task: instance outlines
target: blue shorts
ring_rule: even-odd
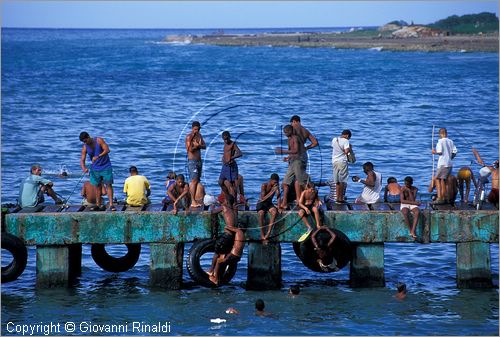
[[[196,179],[199,181],[201,177],[202,171],[202,161],[200,160],[188,160],[188,167],[189,177],[191,180]]]
[[[236,162],[234,162],[230,164],[223,164],[219,178],[219,180],[227,180],[231,182],[237,181],[236,180],[238,176],[238,167]]]
[[[93,186],[97,186],[102,182],[105,184],[112,184],[113,182],[113,175],[112,168],[111,167],[101,170],[94,170],[91,168],[89,172],[90,178],[90,182]]]
[[[392,203],[400,203],[400,195],[392,195],[388,194],[387,197],[387,202]]]

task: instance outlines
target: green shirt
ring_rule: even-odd
[[[19,195],[19,200],[22,207],[32,207],[36,206],[39,202],[43,201],[43,194],[41,199],[37,198],[39,193],[42,185],[46,185],[52,182],[51,181],[42,177],[38,175],[31,174],[26,178],[25,178],[21,185]]]

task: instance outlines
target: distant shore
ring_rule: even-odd
[[[262,46],[285,47],[321,47],[345,49],[369,49],[374,48],[380,50],[407,51],[445,51],[468,52],[499,52],[499,43],[498,34],[494,35],[490,34],[486,35],[461,35],[403,38],[398,38],[387,36],[359,36],[347,33],[346,34],[332,33],[274,33],[272,34],[238,35],[216,35],[190,36],[188,40],[192,43],[199,43],[222,46]],[[173,37],[166,37],[167,41],[173,41]]]

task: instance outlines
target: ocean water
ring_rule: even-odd
[[[225,47],[163,42],[165,35],[185,33],[202,34],[210,31],[140,30],[56,30],[2,29],[2,169],[2,203],[16,201],[20,181],[28,174],[31,163],[41,163],[48,178],[54,181],[56,191],[76,204],[79,200],[81,131],[105,138],[110,147],[115,179],[115,195],[122,200],[121,190],[131,164],[151,181],[153,202],[160,202],[165,193],[164,181],[169,170],[186,174],[184,140],[193,120],[200,120],[206,145],[202,180],[208,192],[216,194],[222,146],[221,131],[229,130],[245,155],[237,161],[245,180],[245,194],[255,202],[261,185],[274,171],[282,177],[287,169],[280,156],[274,155],[274,148],[287,144],[281,129],[295,113],[301,116],[303,124],[317,137],[321,146],[309,151],[309,172],[315,181],[331,177],[331,139],[347,127],[353,131],[352,142],[358,161],[350,170],[352,175],[363,175],[361,164],[370,160],[385,178],[413,176],[421,201],[429,201],[427,190],[433,163],[430,146],[439,138],[431,130],[446,126],[459,151],[454,166],[471,166],[476,173],[479,168],[470,149],[475,146],[487,163],[498,158],[499,141],[498,98],[498,53],[437,53],[317,48]],[[313,273],[299,262],[289,244],[283,244],[283,290],[260,292],[245,290],[246,268],[245,255],[231,284],[216,290],[197,286],[186,273],[183,291],[161,291],[148,287],[149,251],[145,244],[138,264],[129,272],[114,274],[103,271],[93,263],[88,246],[84,247],[82,277],[73,289],[35,290],[35,248],[30,247],[28,268],[17,281],[2,285],[2,334],[10,334],[6,324],[85,322],[96,325],[138,322],[169,323],[172,335],[498,335],[498,290],[460,290],[455,287],[455,244],[385,244],[385,289],[352,289],[347,286],[348,268],[328,275]],[[273,317],[255,317],[253,308],[256,298],[263,298]],[[406,282],[410,295],[402,302],[393,298],[397,282]],[[498,286],[498,244],[491,244],[492,275]],[[287,295],[288,285],[299,283],[303,293],[294,299]],[[361,190],[358,184],[349,184],[347,196],[351,201]],[[228,305],[238,308],[241,313],[235,317],[224,313]],[[63,166],[71,173],[68,179],[55,176]],[[227,319],[224,323],[210,323],[211,318]],[[76,331],[80,334],[117,334]],[[119,255],[122,247],[113,247]],[[240,30],[233,33],[256,32]]]

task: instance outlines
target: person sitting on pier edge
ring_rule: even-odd
[[[170,187],[176,183],[176,173],[172,171],[170,171],[167,175],[167,179],[165,183],[166,189],[166,195],[162,202],[163,203],[167,205],[171,205],[173,202],[168,194],[168,191]]]
[[[86,181],[82,187],[81,194],[82,198],[83,196],[82,205],[90,207],[92,207],[96,205],[96,190],[94,186],[93,187],[90,181]],[[101,192],[101,198],[103,198],[102,196],[107,194],[106,189],[104,184],[100,184]]]
[[[413,186],[413,179],[410,175],[404,178],[404,185],[401,189],[400,196],[401,202],[400,209],[403,215],[406,224],[410,230],[410,236],[415,239],[417,238],[415,231],[417,225],[419,220],[420,209],[419,208],[420,202],[416,201],[417,193],[419,189]],[[411,226],[410,224],[409,215],[409,211],[411,211],[413,215],[413,222]]]
[[[44,194],[46,194],[52,198],[55,202],[55,204],[61,204],[64,202],[58,198],[56,193],[53,189],[53,182],[47,179],[41,177],[42,171],[42,167],[38,164],[32,164],[30,171],[30,175],[24,179],[20,186],[19,197],[20,206],[23,208],[26,207],[34,207],[43,202],[44,202]]]
[[[191,210],[194,211],[203,211],[205,207],[204,202],[205,193],[205,189],[204,185],[200,182],[198,181],[196,184],[194,194],[191,195]],[[191,183],[190,186],[191,188]]]
[[[106,184],[106,188],[109,201],[109,210],[113,211],[117,210],[113,204],[113,174],[112,165],[109,156],[110,150],[108,145],[103,138],[99,137],[92,138],[87,132],[81,132],[79,136],[80,141],[84,143],[81,153],[80,165],[84,173],[89,172],[91,184],[96,188],[96,205],[93,210],[101,209],[105,205],[102,205],[101,190],[102,189],[98,186],[103,183]],[[85,162],[87,154],[91,161],[90,170],[86,167]]]
[[[385,186],[384,193],[384,202],[391,203],[400,203],[400,197],[401,185],[396,181],[398,180],[394,177],[389,177],[387,180],[387,185]]]
[[[446,199],[449,194],[447,192],[447,186],[446,181],[451,173],[453,164],[452,165],[452,161],[455,157],[457,153],[457,149],[454,143],[451,139],[447,138],[447,132],[446,128],[441,128],[439,131],[440,138],[437,143],[435,148],[432,149],[432,154],[438,154],[439,157],[437,165],[436,180],[437,200],[433,203],[438,204],[442,204],[446,203]]]
[[[256,206],[256,211],[258,212],[259,226],[260,226],[261,238],[264,244],[266,243],[272,231],[278,211],[276,207],[273,203],[274,196],[276,196],[278,205],[281,200],[279,185],[279,178],[278,174],[274,173],[270,177],[269,182],[261,184],[261,192],[259,200]],[[268,227],[266,232],[264,235],[264,226],[265,216],[268,212],[271,214],[270,219]]]
[[[136,166],[131,166],[129,169],[130,176],[125,180],[123,190],[126,196],[126,203],[131,206],[143,206],[150,203],[149,197],[151,193],[149,180],[144,176],[139,174],[138,170]]]
[[[367,204],[370,209],[373,209],[371,205],[377,202],[380,198],[380,192],[382,188],[382,175],[374,170],[374,166],[371,162],[367,162],[363,164],[363,170],[368,177],[364,180],[357,176],[353,176],[352,181],[361,183],[365,185],[361,194],[356,198],[355,203],[363,203]]]
[[[185,144],[187,153],[188,163],[189,179],[191,179],[189,184],[190,192],[192,196],[196,195],[198,188],[197,184],[201,181],[202,169],[201,150],[206,149],[206,145],[204,140],[200,132],[201,126],[200,121],[193,121],[192,126],[191,133],[188,134],[185,139]],[[194,197],[193,200],[194,203]]]
[[[225,224],[224,232],[234,234],[234,243],[231,250],[228,254],[220,254],[215,258],[214,256],[215,264],[213,269],[213,273],[209,273],[209,278],[215,285],[219,284],[222,271],[226,270],[227,266],[233,264],[237,264],[241,258],[245,244],[245,237],[242,229],[236,227],[238,219],[238,212],[235,203],[234,197],[230,194],[224,192],[224,199],[222,203],[222,210]]]
[[[477,183],[475,179],[474,180],[474,175],[470,167],[461,167],[458,171],[457,175],[459,192],[460,194],[460,201],[463,202],[468,203],[469,199],[470,190],[471,184],[471,180],[473,183],[476,190],[477,188]],[[464,182],[465,184],[465,194],[464,191]]]
[[[339,269],[337,266],[337,260],[333,256],[333,245],[336,238],[336,234],[332,230],[326,226],[322,226],[315,231],[311,236],[311,240],[315,248],[314,248],[318,255],[317,263],[323,271],[338,271]],[[330,238],[326,244],[323,242],[326,240],[321,240],[318,244],[318,233],[323,231],[329,234]]]
[[[222,167],[218,182],[223,192],[226,192],[232,195],[236,201],[237,195],[236,182],[238,178],[238,166],[235,160],[243,155],[241,151],[235,142],[231,140],[231,136],[229,131],[224,131],[221,136],[224,142],[222,161],[223,164]]]
[[[320,210],[321,202],[319,198],[318,193],[314,186],[313,182],[307,181],[305,188],[300,197],[298,205],[300,209],[298,213],[299,217],[301,217],[304,223],[307,227],[307,231],[299,240],[299,242],[305,240],[310,233],[311,233],[313,229],[309,222],[307,218],[310,215],[314,214],[316,224],[316,228],[320,228],[322,226]]]
[[[333,138],[331,144],[333,150],[332,154],[333,176],[334,181],[337,185],[336,192],[336,203],[346,203],[344,198],[347,187],[348,178],[349,174],[348,167],[348,155],[352,150],[351,146],[349,141],[352,135],[350,130],[347,129],[342,131],[341,136]]]
[[[489,169],[491,173],[491,190],[488,196],[488,201],[494,205],[498,210],[499,204],[499,174],[498,176],[499,161],[497,160],[491,165],[486,165],[475,148],[471,148],[479,164]]]
[[[282,211],[288,207],[288,192],[293,182],[294,186],[298,205],[299,199],[302,192],[302,186],[305,182],[307,178],[304,162],[302,160],[302,152],[304,148],[301,144],[298,136],[294,134],[294,130],[291,125],[287,125],[282,129],[288,140],[288,149],[286,149],[279,147],[275,149],[275,154],[288,154],[288,157],[284,157],[282,161],[288,162],[288,170],[282,181],[283,195],[282,201],[279,207]]]
[[[167,192],[170,198],[173,202],[173,207],[172,214],[176,215],[179,209],[184,209],[187,215],[190,211],[191,199],[189,188],[189,185],[185,181],[184,174],[179,174],[176,178],[176,183],[170,186]]]

